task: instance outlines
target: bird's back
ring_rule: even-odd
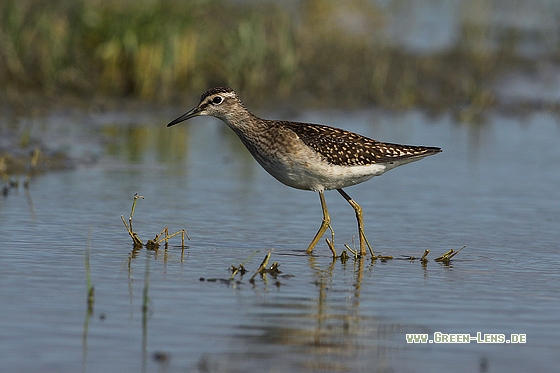
[[[301,140],[301,141],[321,155],[330,163],[334,165],[345,166],[361,166],[375,164],[388,164],[392,162],[397,162],[409,159],[420,158],[441,152],[441,148],[433,147],[404,145],[380,142],[352,132],[330,126],[306,123],[290,122],[285,121],[280,123],[295,133]]]

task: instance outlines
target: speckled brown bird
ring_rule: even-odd
[[[322,224],[306,251],[310,253],[330,225],[330,218],[324,197],[324,191],[336,189],[350,204],[355,210],[357,219],[360,245],[360,255],[366,255],[366,244],[371,249],[364,232],[361,207],[342,189],[368,180],[398,166],[441,152],[441,148],[433,147],[402,145],[380,142],[355,133],[324,125],[264,119],[257,117],[246,108],[233,90],[226,87],[215,87],[203,93],[197,106],[171,122],[167,126],[172,126],[178,123],[200,115],[212,116],[222,120],[234,131],[256,160],[265,170],[282,183],[294,188],[319,192],[323,214]]]

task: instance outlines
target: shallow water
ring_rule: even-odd
[[[417,111],[396,113],[372,110],[307,112],[289,115],[269,114],[265,116],[323,123],[352,130],[383,141],[440,146],[445,152],[395,170],[346,191],[363,207],[366,232],[377,254],[418,256],[430,248],[427,265],[408,260],[332,262],[327,245],[321,242],[311,257],[303,253],[321,221],[318,195],[285,187],[261,170],[230,130],[213,118],[198,119],[167,129],[165,123],[180,113],[175,111],[94,115],[57,113],[43,119],[47,139],[73,153],[98,156],[97,163],[65,172],[49,173],[33,178],[28,191],[21,188],[0,199],[0,315],[0,359],[3,370],[55,372],[159,371],[170,372],[316,371],[331,372],[364,371],[471,372],[476,371],[553,372],[560,363],[559,223],[560,219],[560,128],[558,115],[542,111],[513,117],[491,112],[485,125],[458,125],[450,114],[432,117]],[[146,197],[135,206],[134,229],[144,242],[167,226],[172,233],[185,227],[191,238],[183,254],[178,236],[172,239],[168,249],[134,251],[120,217],[129,215],[134,192]],[[526,334],[526,343],[406,344],[406,333],[427,333],[431,339],[436,333]],[[337,193],[326,193],[339,253],[356,232],[353,211]],[[91,230],[90,261],[95,294],[94,313],[87,316],[84,258]],[[283,273],[248,281],[268,251]],[[229,267],[243,262],[248,272],[236,282],[219,281],[230,277]],[[448,265],[432,261],[437,255],[466,246]],[[143,313],[143,297],[147,291],[147,311]]]

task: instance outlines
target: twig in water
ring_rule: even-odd
[[[252,283],[254,283],[254,279],[257,275],[258,274],[263,274],[266,269],[269,259],[271,255],[271,252],[268,252],[261,264],[257,270],[250,279],[249,281]]]
[[[349,256],[346,250],[343,250],[339,258],[340,258],[342,264],[345,264],[347,261],[349,257]]]
[[[356,259],[358,258],[358,253],[356,249],[352,249],[348,244],[344,244],[344,245],[348,251],[350,251],[353,255],[355,260]]]
[[[149,240],[147,244],[151,242],[151,243],[155,245],[159,245],[161,242],[165,241],[165,244],[168,245],[168,240],[177,235],[181,234],[182,244],[183,247],[184,245],[185,239],[185,235],[190,241],[190,238],[186,230],[182,229],[181,230],[170,235],[169,232],[168,228],[166,226],[158,235],[157,234],[153,240]],[[160,237],[163,235],[163,238]]]
[[[390,255],[379,255],[371,259],[375,260],[380,259],[381,261],[385,261],[394,259],[394,257]]]
[[[279,270],[279,263],[277,262],[273,262],[273,263],[269,269],[266,269],[266,272],[271,274],[273,278],[277,278],[276,277],[279,273],[283,273]]]
[[[124,218],[125,217],[121,215],[121,219],[133,241],[133,245],[136,246],[143,246],[143,243],[136,233],[132,231],[128,224],[126,222]]]
[[[137,194],[139,193],[135,193],[133,197],[133,202],[130,215],[129,218],[129,224],[131,232],[132,230],[132,219],[134,214],[136,203],[137,203],[137,199],[141,198],[144,199],[144,196],[141,196]]]
[[[409,256],[405,256],[398,258],[397,259],[413,261],[419,259],[422,263],[426,263],[428,261],[426,257],[430,251],[429,249],[426,249],[422,256],[419,258],[416,257],[411,255]]]
[[[236,274],[240,272],[240,276],[243,276],[247,271],[242,263],[237,267],[233,265],[232,264],[231,269],[232,273],[230,277],[230,280],[233,280]]]
[[[454,249],[450,249],[449,251],[438,257],[434,259],[437,262],[442,262],[447,263],[456,255],[466,247],[466,245],[455,251]]]
[[[233,265],[231,266],[232,274],[230,277],[230,280],[234,280],[233,279],[237,273],[241,273],[240,274],[242,277],[247,271],[244,266],[250,259],[260,251],[256,251],[252,253],[246,260],[239,264],[239,266],[237,267]]]
[[[130,215],[128,221],[129,219],[129,223],[127,226],[126,220],[125,222],[124,216],[121,215],[121,219],[133,241],[133,245],[136,246],[143,246],[143,243],[134,231],[133,232],[132,225],[132,221],[137,201],[137,199],[141,198],[144,199],[144,197],[143,196],[139,196],[136,192],[133,197],[133,202]]]
[[[330,224],[329,223],[328,227],[331,231],[331,240],[330,240],[326,238],[325,240],[327,244],[333,255],[333,259],[334,261],[337,257],[336,251],[334,245],[334,230]]]
[[[427,248],[420,259],[420,262],[424,264],[428,262],[427,255],[429,254],[430,250],[428,249]]]

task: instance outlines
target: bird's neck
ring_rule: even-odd
[[[266,122],[249,111],[244,108],[239,108],[239,109],[228,113],[221,119],[231,128],[235,131],[248,132],[246,131],[253,132],[258,131],[266,127]]]

